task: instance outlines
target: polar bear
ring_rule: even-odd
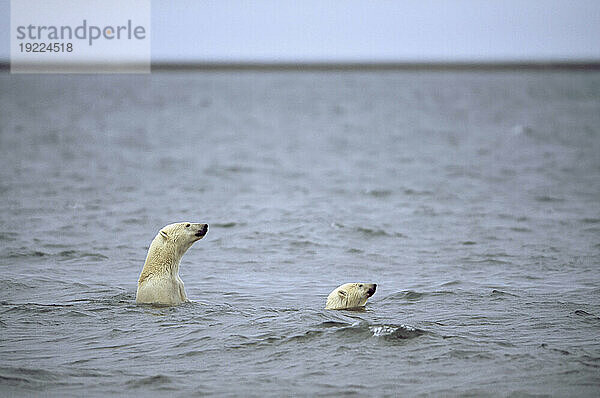
[[[333,309],[337,310],[342,309],[350,309],[364,306],[368,298],[372,296],[375,293],[377,285],[369,283],[346,283],[333,290],[328,296],[325,309]]]
[[[150,245],[144,266],[139,277],[135,303],[142,304],[153,304],[174,305],[189,301],[184,290],[184,285],[178,274],[180,261],[185,252],[197,241],[203,238],[208,231],[208,224],[181,222],[168,225],[161,229]]]

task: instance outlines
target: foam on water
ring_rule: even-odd
[[[406,325],[381,325],[377,326],[370,326],[369,328],[373,334],[374,337],[394,338],[401,339],[408,339],[420,336],[425,333],[425,331]]]

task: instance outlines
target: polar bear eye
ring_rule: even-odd
[[[363,287],[363,284],[361,284],[357,285],[361,288]]]
[[[188,225],[187,223],[185,227],[187,228],[191,227],[190,226],[189,222]]]

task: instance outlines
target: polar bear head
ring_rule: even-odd
[[[155,239],[164,244],[172,246],[177,249],[177,254],[181,257],[192,245],[195,242],[203,238],[206,234],[208,230],[208,224],[184,222],[180,222],[167,225],[160,230]]]
[[[140,281],[151,274],[156,275],[166,273],[173,273],[173,275],[177,275],[180,260],[188,249],[197,241],[203,238],[206,234],[208,230],[208,224],[183,222],[168,225],[160,229],[150,246]]]
[[[347,283],[340,286],[331,292],[327,298],[326,309],[345,309],[356,308],[364,306],[368,298],[372,296],[375,293],[377,285],[370,283]]]

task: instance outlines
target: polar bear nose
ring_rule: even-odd
[[[203,226],[201,228],[195,235],[199,237],[202,236],[203,236],[207,233],[208,229],[208,224],[203,224]]]
[[[371,289],[370,287],[367,293],[368,295],[368,297],[370,297],[375,293],[377,285],[375,284],[373,284]]]

